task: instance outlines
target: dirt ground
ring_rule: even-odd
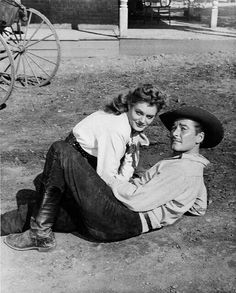
[[[1,134],[1,198],[2,212],[8,211],[16,207],[16,195],[19,190],[33,188],[32,180],[42,169],[47,149],[53,141],[63,138],[77,122],[87,115],[103,106],[106,100],[138,84],[146,82],[158,85],[171,97],[171,106],[185,104],[201,106],[217,115],[223,123],[225,130],[225,138],[217,148],[202,152],[212,163],[205,173],[205,181],[209,191],[209,207],[206,215],[200,218],[184,216],[178,223],[157,231],[124,241],[104,244],[88,242],[71,234],[57,234],[58,246],[54,251],[45,254],[34,251],[26,252],[16,252],[1,244],[2,260],[1,276],[3,293],[28,292],[102,292],[162,292],[177,293],[218,292],[222,293],[236,292],[235,273],[236,264],[235,251],[235,203],[236,109],[236,55],[219,52],[189,55],[165,55],[149,57],[87,58],[62,60],[59,72],[50,85],[36,89],[23,91],[15,89],[8,102],[8,107],[0,112]],[[150,147],[142,151],[142,165],[147,168],[158,160],[169,155],[167,133],[157,120],[147,131],[152,143]]]

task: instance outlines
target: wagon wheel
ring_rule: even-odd
[[[12,91],[14,84],[15,80],[15,76],[14,61],[10,50],[6,42],[2,36],[0,34],[0,110],[4,108],[5,107],[5,103],[9,97]]]
[[[20,20],[16,23],[4,30],[3,35],[6,39],[6,41],[12,53],[14,59],[16,78],[15,86],[18,87],[42,86],[48,84],[55,75],[58,69],[60,61],[60,43],[55,29],[47,18],[35,9],[29,8],[27,11],[27,21]]]

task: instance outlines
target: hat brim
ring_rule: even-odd
[[[186,106],[164,113],[159,116],[162,122],[170,132],[175,121],[181,118],[185,119],[189,119],[200,123],[204,130],[205,134],[204,140],[199,147],[204,148],[210,148],[214,147],[220,143],[224,135],[224,131],[223,127],[221,123],[214,115],[207,111],[203,109],[198,107],[189,106]]]

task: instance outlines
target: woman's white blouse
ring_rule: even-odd
[[[111,184],[117,176],[120,165],[120,161],[125,154],[127,144],[131,144],[131,127],[126,113],[118,115],[107,113],[101,110],[100,110],[88,116],[78,123],[72,130],[74,135],[81,146],[86,152],[96,157],[97,157],[97,172],[100,176],[107,184]],[[135,139],[136,145],[150,145],[146,135],[142,134]],[[136,154],[138,157],[138,149]]]

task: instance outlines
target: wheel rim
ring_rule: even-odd
[[[18,87],[42,86],[48,84],[55,75],[58,69],[61,55],[60,50],[60,43],[55,29],[47,18],[35,9],[29,8],[27,11],[28,20],[24,23],[21,19],[18,23],[15,23],[4,31],[3,36],[5,35],[6,41],[12,53],[14,61],[16,77],[15,86]]]
[[[12,92],[15,80],[15,74],[14,63],[12,55],[10,50],[6,42],[2,36],[0,34],[0,107],[5,103],[10,96],[11,92]]]

